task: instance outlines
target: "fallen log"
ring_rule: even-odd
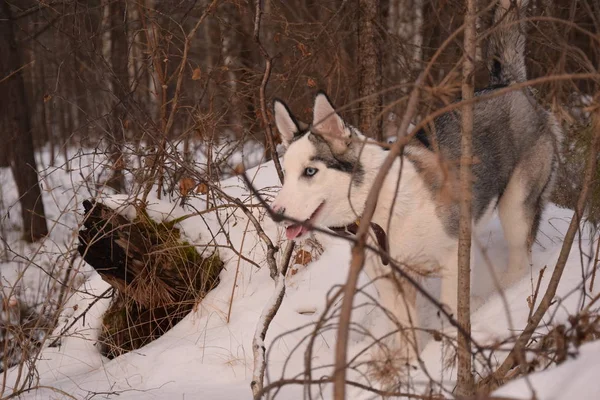
[[[103,204],[86,200],[83,204],[85,212],[84,229],[80,230],[78,250],[86,262],[92,266],[106,282],[115,288],[115,296],[103,318],[102,331],[99,338],[99,347],[102,354],[111,358],[141,347],[161,336],[187,315],[200,300],[219,283],[219,275],[223,267],[217,252],[206,256],[201,255],[194,246],[182,240],[179,230],[168,222],[156,222],[149,217],[143,204],[135,202],[136,216],[132,221]]]

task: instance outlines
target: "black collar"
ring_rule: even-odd
[[[375,234],[378,244],[384,254],[381,254],[381,260],[383,265],[389,265],[389,259],[387,255],[388,251],[388,244],[387,237],[386,233],[382,227],[376,223],[372,222],[370,224],[371,228]],[[331,230],[341,235],[347,236],[350,235],[354,235],[358,232],[360,221],[358,218],[355,222],[344,227],[330,227]]]

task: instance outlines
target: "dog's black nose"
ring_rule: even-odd
[[[274,213],[273,218],[274,221],[276,222],[280,222],[283,220],[283,216],[285,212],[285,207],[283,207],[273,206],[272,209]]]

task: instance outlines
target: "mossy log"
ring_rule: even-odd
[[[180,231],[171,224],[154,222],[148,215],[143,205],[136,204],[136,217],[132,222],[105,205],[85,200],[83,204],[85,210],[84,227],[79,233],[80,244],[78,250],[86,262],[96,269],[103,279],[117,290],[112,303],[103,318],[102,331],[99,340],[100,349],[103,355],[112,358],[145,345],[162,335],[188,314],[197,302],[219,283],[219,274],[224,266],[217,253],[204,257],[190,244],[181,240]]]

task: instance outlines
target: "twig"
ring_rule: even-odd
[[[96,297],[88,306],[83,312],[76,317],[74,319],[69,325],[62,329],[59,335],[50,343],[49,347],[53,347],[57,345],[62,336],[80,319],[86,315],[86,314],[99,300],[108,298],[107,294],[115,288],[111,287],[104,291],[101,295]]]
[[[188,55],[191,42],[197,31],[202,23],[215,8],[219,0],[213,0],[206,8],[191,31],[186,35],[183,54],[180,64],[179,72],[174,95],[172,101],[171,111],[164,131],[163,133],[166,137],[174,122],[178,104],[178,101],[180,96],[184,73],[184,69],[187,62]]]
[[[267,303],[262,313],[256,328],[253,340],[253,352],[254,356],[253,377],[251,384],[251,388],[255,399],[259,399],[262,391],[266,364],[265,354],[266,350],[264,341],[269,327],[281,304],[285,293],[285,278],[293,250],[295,245],[295,241],[289,241],[284,253],[275,283],[275,289],[273,295]]]
[[[270,274],[271,278],[275,280],[278,275],[278,268],[274,257],[278,249],[272,242],[266,234],[254,216],[245,206],[242,202],[237,199],[233,199],[233,201],[239,204],[241,209],[252,222],[259,236],[268,247],[267,256],[267,262],[269,266],[270,270]],[[252,183],[246,175],[247,174],[241,174],[242,177],[249,189],[253,187]],[[258,197],[259,201],[263,201],[259,195]]]
[[[595,255],[592,267],[592,274],[589,288],[590,292],[592,292],[596,275],[596,272],[598,268],[598,262],[600,261],[599,257],[600,247],[600,238],[599,236],[597,243]]]
[[[229,323],[230,319],[233,301],[238,275],[239,273],[240,263],[242,259],[241,255],[243,251],[244,244],[248,231],[248,227],[251,221],[248,219],[245,227],[240,246],[239,255],[237,259],[236,268],[231,293],[228,310],[226,321]]]
[[[527,321],[530,321],[532,316],[539,292],[540,287],[543,276],[547,267],[548,266],[544,266],[539,272],[537,283],[531,303],[531,307],[528,316]]]
[[[2,398],[2,400],[7,400],[12,398],[19,397],[23,394],[28,392],[35,391],[42,389],[46,389],[50,390],[67,398],[76,400],[76,397],[60,389],[54,387],[43,385],[39,385],[28,388],[25,388],[21,390],[16,391],[7,396]]]
[[[30,62],[24,65],[13,71],[1,79],[0,80],[0,84],[9,79],[16,74],[17,74],[22,70],[35,63],[35,59]]]
[[[460,178],[460,207],[458,251],[457,318],[464,332],[459,333],[457,339],[457,359],[458,363],[457,378],[457,396],[467,396],[474,393],[474,380],[472,370],[470,336],[471,329],[470,314],[470,267],[472,224],[471,210],[472,204],[472,137],[474,120],[473,109],[473,104],[465,104],[461,110],[462,133],[461,139]],[[464,56],[462,76],[462,98],[467,101],[474,98],[474,79],[476,44],[476,7],[475,0],[467,0],[467,10],[465,16],[464,49]]]

